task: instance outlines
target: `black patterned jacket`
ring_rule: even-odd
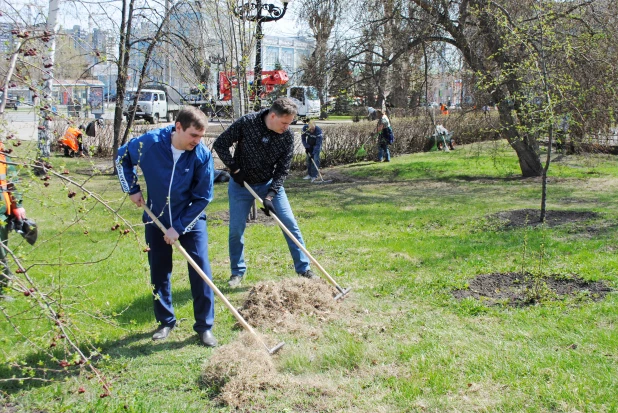
[[[216,139],[213,148],[223,163],[233,172],[239,169],[243,171],[249,184],[264,183],[272,179],[270,191],[278,192],[289,172],[293,155],[294,133],[289,129],[282,134],[269,130],[266,126],[264,119],[268,113],[268,108],[259,112],[247,114],[236,121]],[[236,143],[236,148],[232,156],[230,148]]]

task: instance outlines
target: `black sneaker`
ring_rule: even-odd
[[[241,284],[242,278],[242,276],[234,275],[232,275],[228,281],[228,285],[232,288],[237,287]]]
[[[319,277],[310,269],[309,269],[303,273],[298,273],[299,276],[309,279],[316,279]]]

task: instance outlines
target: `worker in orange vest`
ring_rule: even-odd
[[[83,142],[82,144],[83,133],[82,128],[77,128],[70,126],[65,133],[63,137],[59,140],[59,144],[64,150],[64,156],[73,157],[77,154],[79,156],[83,156]]]
[[[26,218],[26,212],[21,203],[22,199],[22,193],[16,192],[14,184],[18,175],[17,171],[14,165],[10,164],[11,160],[7,156],[2,142],[0,142],[0,189],[2,193],[2,200],[0,200],[0,219],[4,220],[5,224],[0,226],[0,241],[4,245],[0,247],[0,284],[0,300],[11,300],[11,297],[6,295],[4,289],[8,286],[11,275],[8,266],[7,255],[8,234],[10,229],[14,228],[12,224],[19,221],[21,229]]]

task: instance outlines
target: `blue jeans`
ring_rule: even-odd
[[[229,232],[229,250],[231,271],[231,275],[244,276],[247,268],[244,255],[244,233],[246,226],[246,221],[253,203],[254,198],[247,189],[231,180],[228,185],[229,207],[230,211]],[[300,231],[290,206],[285,190],[282,186],[278,193],[273,199],[273,204],[279,219],[301,244],[305,245]],[[310,267],[310,262],[308,258],[296,244],[284,233],[294,264],[296,273],[305,273]],[[267,195],[271,181],[250,186],[262,199]]]
[[[161,231],[153,222],[145,225],[145,235],[146,241],[150,248],[148,255],[154,299],[154,311],[156,320],[163,326],[172,326],[176,324],[176,319],[172,303],[171,283],[172,269],[172,252],[173,247],[165,242]],[[200,333],[211,329],[214,322],[214,292],[192,266],[188,264],[195,322],[193,327],[196,332]],[[182,246],[204,272],[212,281],[212,274],[208,257],[208,237],[205,219],[199,219],[193,229],[189,232],[180,236],[179,241]]]
[[[312,155],[307,155],[307,167],[308,175],[313,178],[317,178],[318,174],[318,169],[320,165],[320,157],[321,147],[317,146],[313,148]],[[315,166],[312,161],[312,157],[315,164]]]
[[[379,144],[378,161],[382,161],[383,157],[386,161],[390,161],[390,154],[389,147],[388,143],[384,142],[379,142]]]

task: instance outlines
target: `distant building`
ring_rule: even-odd
[[[14,48],[14,37],[11,32],[15,26],[11,23],[0,23],[0,53],[7,54],[12,52]]]
[[[274,70],[277,65],[280,65],[288,74],[291,84],[298,84],[302,75],[302,64],[303,58],[309,57],[315,48],[315,42],[312,38],[298,36],[292,37],[265,36],[262,42],[262,58],[263,70]]]

